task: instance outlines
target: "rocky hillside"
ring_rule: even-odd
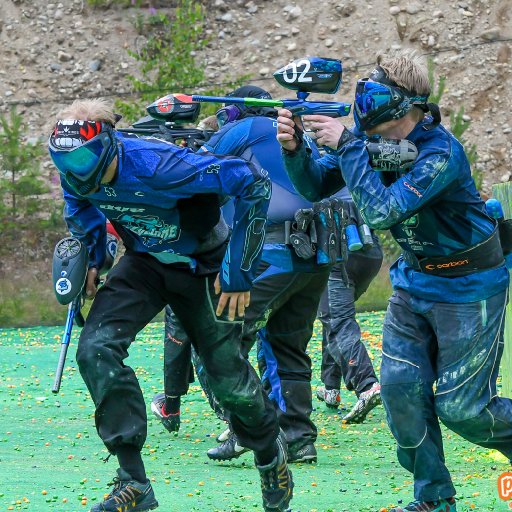
[[[210,42],[203,53],[194,57],[205,69],[209,84],[222,84],[227,76],[249,74],[276,97],[286,94],[271,78],[272,71],[294,58],[309,55],[341,58],[345,68],[344,81],[336,100],[351,101],[354,80],[371,70],[376,54],[391,47],[413,47],[435,59],[437,75],[446,75],[446,91],[440,102],[445,118],[462,105],[471,124],[466,134],[468,141],[477,144],[479,157],[478,167],[484,174],[484,190],[494,182],[510,180],[511,175],[512,145],[511,96],[512,0],[347,0],[304,0],[294,3],[290,0],[202,0],[207,16],[207,36]],[[135,30],[134,19],[151,8],[170,13],[176,1],[155,1],[143,7],[95,9],[88,6],[86,0],[67,0],[61,3],[44,0],[1,0],[0,5],[0,109],[5,112],[13,102],[29,122],[32,137],[45,137],[52,117],[61,105],[76,97],[116,96],[129,91],[128,74],[137,74],[136,64],[126,51],[138,49],[145,39]],[[49,174],[52,167],[46,162]]]

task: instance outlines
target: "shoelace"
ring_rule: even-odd
[[[263,474],[262,481],[262,490],[276,490],[279,486],[279,482],[277,468],[277,463],[274,467],[268,470]]]
[[[125,503],[129,501],[131,501],[135,499],[137,494],[140,494],[139,491],[134,488],[130,486],[126,486],[125,488],[118,491],[118,496],[114,496],[114,500],[118,503]]]
[[[140,492],[136,489],[128,485],[123,489],[123,481],[118,478],[120,477],[114,477],[113,481],[108,484],[114,486],[113,490],[108,494],[107,499],[113,498],[116,503],[123,503],[134,499]]]

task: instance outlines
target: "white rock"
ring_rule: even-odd
[[[301,7],[297,6],[294,6],[288,13],[290,19],[295,19],[299,18],[302,14],[302,10]]]
[[[401,12],[401,8],[398,6],[394,6],[390,7],[389,11],[392,16],[396,16]]]
[[[266,67],[262,67],[264,68],[260,68],[259,73],[262,76],[267,76],[269,74],[270,70],[270,68]]]
[[[329,48],[334,45],[334,40],[330,38],[329,38],[325,40],[325,45],[328,49]]]
[[[296,50],[297,48],[297,44],[294,42],[293,42],[287,45],[287,51],[289,51],[291,52]]]

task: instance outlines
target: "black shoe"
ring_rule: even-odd
[[[117,471],[117,475],[111,484],[115,487],[105,498],[103,502],[95,505],[90,509],[90,512],[142,512],[156,509],[158,506],[153,490],[149,481],[142,483],[135,480],[123,469],[119,468]]]
[[[154,415],[159,419],[166,429],[170,432],[175,432],[179,431],[180,425],[180,412],[173,414],[167,414],[164,407],[165,405],[165,393],[157,393],[153,398],[151,405],[151,409]]]
[[[278,453],[273,462],[264,466],[259,466],[256,461],[256,466],[260,474],[264,512],[287,512],[289,509],[289,504],[293,496],[293,489],[294,485],[291,471],[289,469],[287,463],[287,451],[284,433],[281,431],[276,441],[278,448]]]
[[[313,443],[302,445],[302,446],[298,448],[294,448],[293,446],[288,446],[288,463],[317,463],[317,452],[315,447]]]
[[[231,460],[239,457],[246,452],[250,451],[250,449],[243,447],[238,444],[236,435],[233,433],[231,433],[228,438],[217,446],[208,450],[207,455],[211,460],[226,461]]]

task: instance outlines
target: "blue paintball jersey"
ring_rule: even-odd
[[[91,266],[101,268],[105,255],[105,217],[111,221],[127,247],[135,251],[149,253],[164,262],[187,262],[194,268],[195,257],[219,246],[227,239],[228,229],[221,215],[220,205],[226,195],[234,197],[234,214],[231,237],[220,271],[221,289],[225,292],[250,290],[261,255],[266,217],[272,187],[265,170],[233,157],[223,157],[205,153],[199,156],[191,150],[154,138],[137,138],[116,132],[119,159],[117,176],[112,182],[101,186],[97,192],[83,197],[72,192],[62,179],[65,204],[65,219],[72,234],[80,239],[88,246]]]
[[[281,156],[280,146],[276,139],[277,129],[277,123],[274,118],[262,116],[251,116],[234,122],[228,123],[204,144],[203,148],[210,152],[217,154],[229,154],[244,158],[258,167],[262,167],[267,170],[272,184],[272,195],[268,211],[268,226],[281,224],[287,221],[293,221],[295,212],[302,208],[311,208],[312,203],[301,196],[294,188],[285,170]],[[286,244],[265,243],[262,256],[263,260],[289,270],[309,272],[318,270],[318,266],[311,260],[303,260],[295,256],[292,250]],[[233,215],[233,204],[230,200],[222,209],[227,222],[230,223]],[[312,140],[306,137],[305,141],[310,152],[317,157],[321,156]]]
[[[401,247],[419,257],[446,256],[473,246],[487,239],[495,229],[495,222],[485,213],[485,206],[477,191],[471,175],[469,163],[460,142],[441,125],[429,130],[424,126],[432,121],[427,117],[417,125],[407,137],[418,148],[418,156],[409,172],[403,175],[387,188],[370,165],[362,134],[353,131],[358,136],[341,147],[335,155],[329,154],[317,160],[303,146],[295,153],[283,155],[287,171],[296,188],[308,199],[315,201],[327,196],[346,184],[366,223],[373,229],[388,229]],[[403,289],[417,297],[440,302],[471,302],[487,298],[506,289],[508,285],[508,272],[504,265],[497,268],[485,270],[461,277],[444,277],[428,275],[415,270],[401,256],[391,268],[390,274],[393,287]]]

